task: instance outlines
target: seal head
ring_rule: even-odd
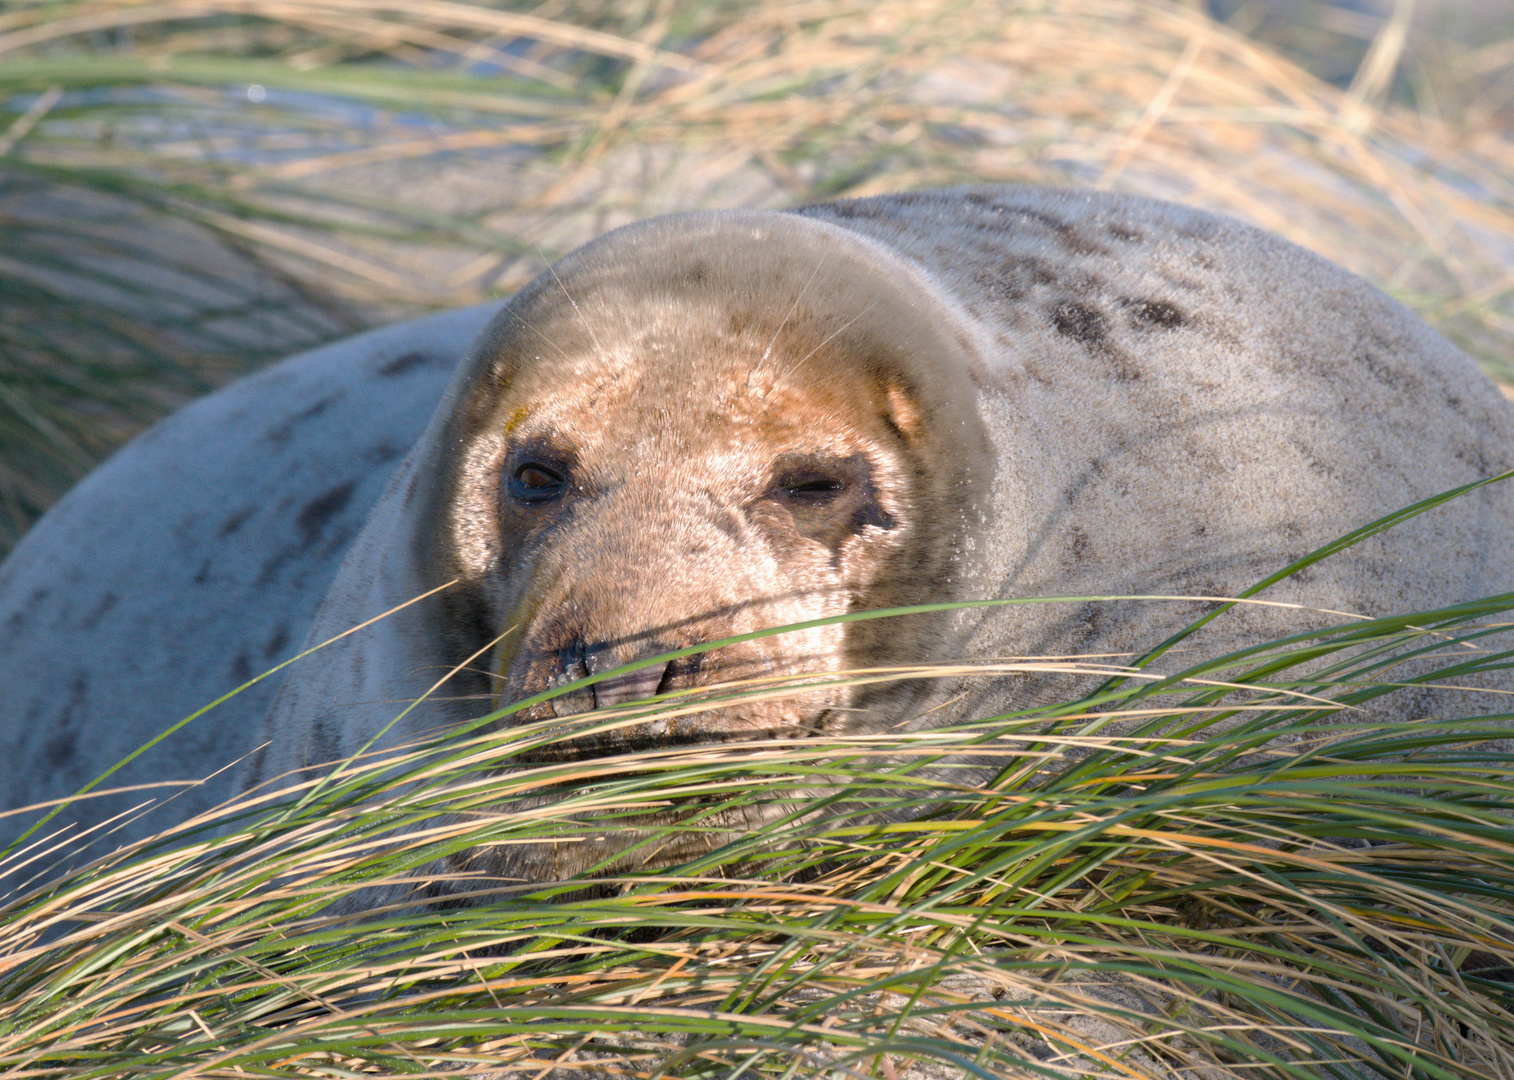
[[[504,312],[487,334],[476,378],[444,437],[456,451],[421,544],[426,566],[463,582],[472,613],[448,621],[502,633],[490,692],[505,702],[651,656],[751,631],[953,594],[954,564],[973,522],[971,490],[989,475],[989,449],[973,403],[965,341],[946,303],[896,257],[833,227],[772,215],[692,215],[623,230],[580,252],[541,278]],[[912,626],[826,626],[743,643],[635,672],[543,705],[522,719],[565,714],[713,681],[800,674],[917,658],[941,629],[917,618]],[[601,750],[843,730],[866,724],[867,707],[831,691],[680,719],[669,728],[622,730]]]
[[[975,349],[965,320],[921,272],[878,243],[825,223],[787,215],[729,213],[680,215],[622,229],[573,254],[516,297],[481,337],[437,419],[384,498],[329,597],[314,635],[334,633],[437,586],[456,583],[380,626],[406,640],[388,654],[430,659],[402,673],[354,658],[319,661],[291,679],[273,710],[274,763],[263,775],[333,760],[362,746],[396,711],[311,723],[312,702],[414,699],[427,689],[413,678],[461,668],[399,736],[472,718],[502,704],[658,654],[776,626],[957,596],[963,548],[982,521],[993,460],[969,377]],[[951,628],[939,615],[816,627],[731,645],[607,680],[511,717],[517,723],[584,712],[674,689],[911,661],[938,653]],[[905,683],[874,689],[824,689],[627,727],[561,744],[549,753],[579,757],[674,745],[865,731],[898,718],[920,690]],[[370,685],[322,685],[356,672]]]

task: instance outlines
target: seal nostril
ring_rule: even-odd
[[[558,651],[559,661],[559,685],[587,677],[591,674],[592,669],[588,661],[588,651],[584,643],[578,641]]]
[[[706,665],[707,653],[695,653],[672,661],[667,667],[663,680],[659,687],[659,692],[669,692],[675,689],[692,687],[702,681],[701,675]]]

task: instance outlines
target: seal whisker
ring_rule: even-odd
[[[570,354],[563,348],[561,344],[550,336],[544,333],[526,319],[517,316],[515,320],[516,324],[545,343],[559,355],[562,359],[567,360],[571,359]]]
[[[830,333],[807,353],[792,364],[789,370],[796,370],[814,356],[832,340],[855,324],[872,311],[874,304],[869,304],[868,306]]]
[[[592,327],[575,300],[558,274],[555,264],[549,262],[548,269],[567,300],[577,315],[597,350],[603,355],[607,356]],[[537,254],[541,254],[539,246]]]
[[[766,362],[769,358],[780,334],[787,325],[801,301],[814,283],[824,265],[825,259],[823,255],[817,262],[804,286],[796,294],[783,318],[780,322],[761,357],[761,362]]]

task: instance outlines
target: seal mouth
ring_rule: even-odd
[[[767,656],[715,647],[708,650],[698,641],[656,639],[643,635],[607,641],[571,633],[532,634],[523,644],[513,647],[506,638],[495,644],[489,670],[494,683],[494,708],[549,692],[562,692],[515,715],[515,722],[579,715],[648,701],[658,696],[702,689],[718,681],[724,683],[772,673],[773,663]]]
[[[800,729],[800,718],[782,702],[776,710],[771,703],[730,703],[691,711],[686,708],[696,700],[684,695],[660,700],[666,690],[649,690],[644,683],[613,704],[537,717],[519,713],[525,722],[539,724],[549,729],[555,719],[567,719],[561,738],[522,752],[517,760],[523,763],[584,761],[741,744],[757,744],[769,740],[793,737]],[[540,705],[539,709],[577,697],[586,704],[590,696],[586,689]],[[604,724],[601,729],[573,733],[572,727],[593,727]],[[674,715],[657,715],[660,706]],[[622,708],[627,719],[617,723]]]

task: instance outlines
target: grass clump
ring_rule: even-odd
[[[665,1075],[1076,1076],[1495,1077],[1514,1064],[1514,765],[1510,716],[1445,714],[1410,723],[1376,721],[1363,707],[1382,694],[1496,680],[1512,663],[1497,647],[1514,595],[1433,612],[1327,628],[1171,672],[1086,665],[1104,685],[1064,708],[981,718],[923,732],[672,748],[615,758],[553,760],[551,745],[672,708],[715,707],[731,693],[512,728],[487,717],[472,734],[349,764],[334,776],[238,803],[10,899],[0,931],[0,1062],[9,1075],[39,1076]],[[463,853],[617,837],[616,848],[587,879],[543,883],[493,878]],[[979,666],[987,678],[1029,666],[1005,661]],[[944,668],[892,673],[942,678]]]

